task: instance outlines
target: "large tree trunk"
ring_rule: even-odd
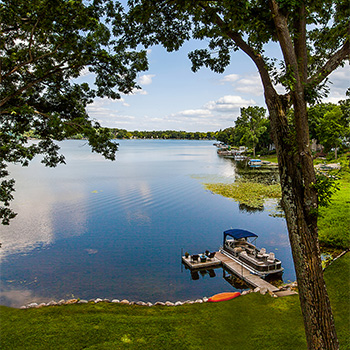
[[[308,349],[325,349],[330,350],[339,348],[330,304],[323,276],[317,230],[317,194],[312,184],[316,180],[310,151],[308,130],[305,101],[299,100],[297,95],[293,95],[293,101],[295,116],[295,123],[294,127],[289,126],[286,117],[286,109],[283,97],[276,94],[271,94],[265,91],[265,98],[269,110],[271,123],[278,159],[282,191],[282,204],[286,217],[299,291],[299,296],[304,320]]]

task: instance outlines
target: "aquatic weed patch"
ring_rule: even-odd
[[[277,199],[281,199],[281,188],[279,184],[268,185],[266,184],[255,182],[248,182],[238,181],[231,184],[219,183],[215,184],[207,183],[204,184],[205,188],[213,193],[221,195],[225,197],[234,199],[240,203],[250,207],[259,209],[263,208],[266,199],[272,198]]]

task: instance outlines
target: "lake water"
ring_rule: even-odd
[[[195,281],[181,263],[181,250],[194,254],[218,249],[222,243],[222,231],[231,228],[241,228],[253,231],[259,235],[257,245],[275,253],[280,258],[285,269],[283,281],[295,281],[295,276],[285,219],[271,217],[269,211],[249,212],[242,210],[236,202],[205,190],[203,182],[233,182],[237,172],[236,163],[232,160],[218,157],[212,141],[154,140],[121,140],[116,162],[107,161],[101,156],[91,152],[85,141],[72,140],[59,143],[66,157],[67,165],[61,165],[54,169],[45,168],[37,158],[26,168],[10,166],[11,173],[16,179],[16,191],[13,207],[19,214],[9,227],[1,226],[1,285],[0,304],[18,307],[27,303],[74,298],[89,299],[93,298],[126,299],[136,301],[172,301],[194,299],[226,291],[234,291],[235,287],[224,280],[222,268],[200,274]]]

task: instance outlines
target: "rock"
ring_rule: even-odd
[[[31,308],[39,306],[38,305],[38,304],[34,302],[35,303],[31,303],[27,305],[27,308]]]
[[[130,304],[130,302],[128,300],[124,299],[119,303],[124,304]]]
[[[107,298],[106,298],[102,300],[104,301],[102,302],[105,302],[110,303],[111,301]]]
[[[195,300],[195,303],[203,303],[203,300],[202,299],[199,299]]]
[[[86,304],[89,302],[86,300],[80,299],[82,300],[80,300],[76,303],[81,304]]]
[[[21,306],[20,309],[27,309],[27,306]]]
[[[47,306],[53,306],[57,305],[57,302],[56,302],[52,300],[52,302],[51,300],[48,304],[47,302]]]
[[[174,303],[170,302],[171,301],[166,301],[165,304],[167,306],[174,306]]]
[[[153,307],[153,304],[149,302],[147,302],[147,306],[151,307],[152,305]]]
[[[113,298],[112,303],[120,303],[120,300],[118,299],[114,299]]]
[[[205,297],[203,297],[203,302],[207,302],[209,298]]]
[[[260,287],[256,287],[254,290],[254,293],[256,293],[260,292]]]
[[[46,303],[40,303],[40,304],[35,307],[37,308],[41,308],[47,306]]]
[[[98,303],[104,301],[100,298],[98,298],[93,301],[96,303]]]
[[[90,299],[89,302],[95,302],[95,299]]]
[[[167,305],[163,302],[157,301],[158,302],[154,303],[154,306],[163,306]]]
[[[192,301],[189,301],[188,304],[194,304],[196,302]]]
[[[65,300],[63,299],[61,299],[58,303],[58,305],[62,305],[65,304]]]
[[[78,299],[70,299],[66,301],[65,304],[74,304],[78,302]]]
[[[142,301],[138,301],[137,300],[136,305],[142,306],[146,306],[148,304]]]
[[[267,288],[261,288],[260,290],[260,294],[264,295],[268,292]]]
[[[176,306],[180,306],[184,304],[180,301],[176,301],[178,302],[175,302],[174,306],[175,305]]]
[[[242,292],[241,295],[243,296],[249,294],[249,291],[246,290]]]

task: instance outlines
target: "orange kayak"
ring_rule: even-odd
[[[225,293],[220,293],[213,296],[208,299],[209,302],[213,302],[226,301],[237,297],[241,295],[241,293],[239,292],[223,292]]]

